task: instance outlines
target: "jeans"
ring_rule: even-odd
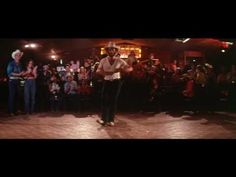
[[[101,100],[102,102],[101,106],[102,104],[102,120],[105,122],[113,122],[114,120],[115,115],[117,107],[118,98],[120,93],[120,90],[122,85],[122,81],[117,79],[118,80],[111,81],[107,81],[105,80],[103,84]]]
[[[9,95],[8,100],[9,112],[12,113],[16,112],[16,104],[17,104],[19,100],[18,100],[20,92],[20,80],[16,80],[18,79],[14,80],[9,80],[9,85],[8,83],[9,89]]]
[[[24,92],[25,108],[25,112],[28,113],[33,113],[35,109],[35,102],[36,88],[36,84],[35,79],[30,79],[25,81]]]

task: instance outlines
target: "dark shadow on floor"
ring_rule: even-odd
[[[184,120],[188,120],[190,121],[204,119],[207,121],[202,123],[200,124],[202,125],[209,125],[214,124],[222,126],[224,128],[233,133],[236,133],[236,117],[234,116],[224,114],[226,115],[224,115],[217,113],[211,113],[209,114],[203,114],[195,115],[192,117],[183,118]]]

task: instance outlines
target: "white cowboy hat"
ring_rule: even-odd
[[[23,53],[24,52],[22,52],[18,49],[12,53],[12,58],[15,59],[15,55],[18,53],[20,53],[22,57]]]
[[[104,47],[105,49],[110,48],[116,48],[118,50],[121,48],[118,46],[113,42],[109,42],[107,46]]]

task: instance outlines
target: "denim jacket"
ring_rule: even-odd
[[[12,73],[18,73],[22,72],[22,67],[20,63],[18,64],[17,65],[14,59],[13,61],[9,62],[7,68],[7,73],[8,77],[11,77],[12,75]]]

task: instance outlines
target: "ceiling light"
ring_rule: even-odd
[[[187,39],[183,40],[183,43],[185,43],[191,39],[189,38],[185,38]]]

